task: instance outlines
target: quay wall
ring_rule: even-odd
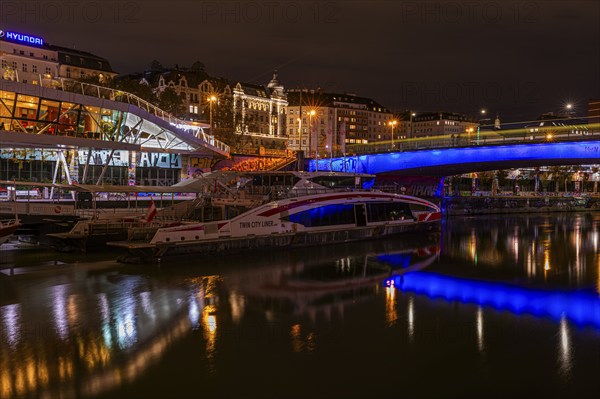
[[[445,197],[441,199],[441,204],[443,215],[448,216],[495,214],[532,213],[555,212],[592,211],[600,211],[600,198],[596,197],[572,197],[550,196],[513,196],[457,197]]]

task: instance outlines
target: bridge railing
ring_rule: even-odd
[[[178,129],[187,131],[192,126],[189,121],[184,121],[161,109],[155,105],[131,93],[106,87],[64,78],[54,78],[50,86],[61,90],[93,97],[126,103],[136,106],[159,118],[164,120]],[[226,144],[214,138],[214,136],[206,133],[201,127],[194,127],[193,135],[219,150],[223,152],[230,153],[230,147]],[[186,126],[186,128],[181,128],[181,126]]]

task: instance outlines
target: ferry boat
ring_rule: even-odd
[[[277,199],[249,210],[228,220],[198,223],[158,229],[149,242],[109,242],[108,245],[127,249],[133,258],[125,257],[122,261],[146,261],[176,254],[213,253],[237,251],[249,249],[315,245],[345,242],[383,237],[399,233],[431,230],[438,227],[441,220],[441,209],[432,202],[412,196],[366,190],[364,184],[361,188],[338,190],[332,189],[310,195],[305,185],[300,193],[295,189],[290,190],[285,199]]]
[[[46,236],[53,247],[60,252],[86,252],[93,249],[102,249],[108,241],[131,239],[135,237],[151,237],[160,227],[178,225],[182,223],[167,221],[155,221],[149,222],[141,217],[116,217],[118,218],[96,219],[86,219],[78,221],[69,231],[58,233],[47,233]]]
[[[15,233],[15,231],[22,225],[18,219],[12,219],[10,220],[0,220],[0,246],[7,241],[11,235]]]

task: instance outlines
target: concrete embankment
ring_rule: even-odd
[[[442,207],[444,215],[449,216],[490,214],[561,212],[600,210],[600,197],[571,197],[549,196],[533,196],[529,197],[513,196],[504,196],[496,197],[486,196],[484,197],[444,197],[442,200]]]

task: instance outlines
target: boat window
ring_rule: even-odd
[[[356,181],[354,176],[318,176],[310,179],[313,183],[329,188],[354,188]]]
[[[412,204],[411,202],[410,207],[410,208],[413,212],[415,211],[419,212],[424,211],[429,211],[433,210],[429,207],[425,205],[419,204]]]
[[[354,204],[333,204],[307,210],[292,214],[282,219],[291,222],[301,224],[307,227],[314,227],[338,225],[355,224]]]
[[[286,174],[279,175],[273,174],[266,174],[264,175],[256,175],[252,176],[252,186],[289,186],[289,187],[293,186],[301,180],[300,178],[294,175]]]
[[[367,203],[368,218],[369,222],[377,222],[399,220],[412,219],[413,215],[408,203],[400,202],[383,202],[379,203]]]

